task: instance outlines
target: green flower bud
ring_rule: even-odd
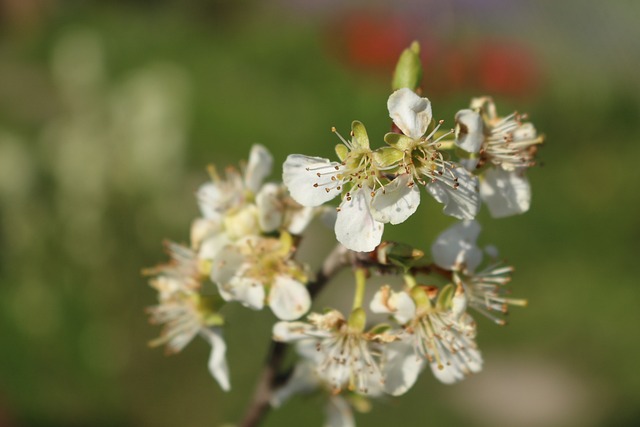
[[[415,91],[419,87],[422,77],[422,66],[420,58],[420,47],[418,42],[414,41],[409,48],[405,49],[400,56],[392,80],[392,90],[397,90],[403,88],[408,88]]]
[[[388,242],[383,242],[379,247],[377,253],[378,260],[381,264],[386,265],[392,264],[407,269],[411,267],[415,262],[424,256],[424,252],[404,243]]]

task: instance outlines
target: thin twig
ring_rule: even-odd
[[[255,389],[252,399],[247,408],[239,427],[253,427],[259,425],[270,408],[270,402],[274,389],[287,378],[287,374],[281,375],[286,353],[287,344],[279,342],[272,342],[265,364]],[[315,297],[332,278],[341,270],[352,263],[349,251],[341,245],[337,245],[325,260],[315,280],[309,283],[307,288],[311,298]]]

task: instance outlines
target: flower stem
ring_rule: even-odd
[[[404,274],[404,279],[407,286],[410,289],[414,288],[417,284],[415,277],[411,274],[407,273],[408,274]]]
[[[355,276],[356,286],[353,305],[353,309],[361,308],[363,302],[365,290],[367,274],[367,269],[359,267],[355,271]]]
[[[246,409],[243,418],[237,427],[254,427],[260,424],[270,409],[270,402],[274,390],[288,379],[291,373],[291,369],[285,371],[284,366],[288,344],[272,341],[269,352],[266,357],[265,364],[255,388],[253,396]],[[308,290],[312,298],[319,293],[328,282],[340,271],[351,263],[350,251],[338,244],[325,260],[315,280],[308,284]]]

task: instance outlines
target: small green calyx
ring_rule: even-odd
[[[450,283],[443,287],[439,293],[438,298],[435,306],[439,309],[444,310],[451,308],[452,304],[452,300],[455,294],[455,290],[454,285]]]
[[[361,122],[356,120],[352,122],[352,144],[355,150],[369,150],[370,148],[369,140],[365,126]]]
[[[341,162],[344,162],[348,155],[349,151],[348,147],[343,144],[337,144],[335,147],[336,156],[337,155]]]
[[[277,250],[277,255],[282,257],[286,257],[294,248],[294,241],[292,235],[285,231],[282,231],[280,237],[280,247],[278,251]]]
[[[373,156],[376,163],[380,167],[384,168],[395,165],[401,161],[404,156],[404,152],[397,149],[393,147],[382,147],[373,152]]]
[[[365,328],[366,324],[366,315],[365,310],[360,307],[354,309],[351,313],[348,320],[348,325],[350,330],[354,332],[363,332]]]
[[[415,91],[419,86],[422,79],[422,66],[420,58],[420,47],[418,42],[414,41],[408,48],[403,51],[399,58],[392,80],[392,90],[397,90],[403,88],[408,88]]]
[[[431,302],[427,293],[423,286],[417,286],[412,288],[409,292],[418,309],[425,310],[431,309]]]
[[[225,322],[224,318],[219,314],[217,313],[212,313],[205,316],[203,320],[205,325],[210,326],[223,326]]]
[[[219,311],[227,302],[219,295],[215,294],[213,295],[198,295],[197,299],[199,310],[204,313],[214,313]]]
[[[416,143],[413,139],[407,136],[401,134],[395,133],[387,133],[384,137],[384,141],[393,148],[402,152],[406,151],[411,150],[415,147]]]

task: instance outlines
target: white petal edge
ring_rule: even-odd
[[[325,408],[325,414],[326,418],[323,427],[355,427],[355,420],[351,408],[345,399],[340,396],[330,396]]]
[[[460,219],[474,219],[479,211],[480,205],[480,196],[478,190],[478,178],[463,168],[456,168],[451,170],[453,174],[457,177],[459,186],[455,190],[451,185],[438,181],[427,184],[427,190],[436,200],[444,205],[443,212],[448,215]]]
[[[391,94],[388,100],[387,105],[389,111],[389,115],[398,128],[406,135],[414,139],[419,139],[426,133],[428,126],[432,119],[432,109],[429,99],[421,97],[411,90],[407,88],[402,88]]]
[[[398,396],[407,392],[415,383],[418,377],[425,365],[425,359],[416,354],[412,345],[402,341],[387,344],[385,348],[383,374],[385,378],[384,389],[386,393],[394,396]]]
[[[283,212],[279,198],[280,188],[277,184],[269,183],[263,185],[256,197],[256,204],[258,212],[258,220],[260,227],[263,231],[268,233],[276,230],[281,226],[283,219]]]
[[[457,112],[455,116],[456,126],[456,138],[455,142],[457,146],[470,153],[477,153],[480,149],[484,140],[484,129],[483,120],[480,114],[470,109],[464,109]]]
[[[442,232],[436,239],[431,248],[432,256],[435,263],[441,267],[450,270],[459,270],[463,264],[468,272],[474,272],[482,260],[482,250],[478,247],[476,242],[481,230],[480,224],[474,220],[466,220],[457,223]]]
[[[288,342],[301,340],[310,338],[310,334],[315,328],[311,325],[307,323],[298,321],[296,322],[281,321],[274,324],[272,331],[273,341]]]
[[[487,170],[484,177],[480,184],[480,194],[482,199],[487,205],[491,216],[495,218],[501,218],[523,213],[529,211],[531,200],[531,189],[528,179],[524,176],[523,171],[505,171],[499,168]]]
[[[275,390],[270,400],[271,407],[278,408],[293,396],[297,394],[307,394],[317,389],[320,385],[319,380],[315,373],[313,364],[306,360],[302,360],[297,363],[291,376],[285,385]]]
[[[265,292],[263,284],[255,279],[242,277],[236,277],[231,280],[228,286],[223,287],[233,295],[233,300],[238,301],[243,305],[254,310],[261,310],[264,306],[265,296]]]
[[[383,286],[374,296],[370,303],[370,308],[373,313],[384,313],[393,315],[396,320],[401,324],[404,324],[414,318],[416,313],[416,308],[415,304],[409,295],[405,292],[396,292],[391,290],[389,286]]]
[[[342,166],[336,162],[331,162],[327,159],[315,157],[294,154],[288,156],[283,165],[283,182],[288,189],[293,199],[302,205],[312,207],[321,205],[337,196],[341,193],[337,188],[341,183],[337,180],[330,179],[337,174]]]
[[[224,285],[228,283],[239,273],[245,258],[234,245],[227,245],[222,248],[223,249],[215,248],[211,251],[215,256],[211,268],[210,278],[215,283]],[[218,246],[215,242],[212,246]]]
[[[313,219],[315,217],[317,210],[311,207],[304,207],[304,206],[299,209],[292,209],[288,211],[288,216],[286,220],[287,225],[287,229],[291,234],[298,235],[302,234]]]
[[[254,193],[257,193],[264,179],[270,174],[273,163],[273,158],[267,149],[263,146],[259,144],[256,144],[252,146],[245,174],[245,186]]]
[[[347,248],[354,251],[361,252],[369,252],[373,250],[380,244],[384,228],[384,224],[375,220],[372,215],[370,208],[371,198],[370,190],[367,186],[350,193],[350,200],[346,196],[340,206],[335,225],[335,229],[337,240]]]
[[[309,310],[311,303],[310,296],[305,286],[301,283],[287,276],[277,276],[271,288],[269,296],[269,305],[274,314],[281,320],[291,320],[298,319]]]
[[[222,331],[218,328],[205,328],[200,332],[204,339],[208,341],[211,346],[211,351],[208,363],[208,367],[211,374],[225,392],[230,390],[229,370],[226,358],[226,344],[222,336]]]
[[[420,202],[420,192],[418,186],[414,184],[410,174],[404,174],[397,177],[389,184],[376,190],[371,205],[373,217],[378,221],[383,223],[400,224],[410,217],[417,209]]]

